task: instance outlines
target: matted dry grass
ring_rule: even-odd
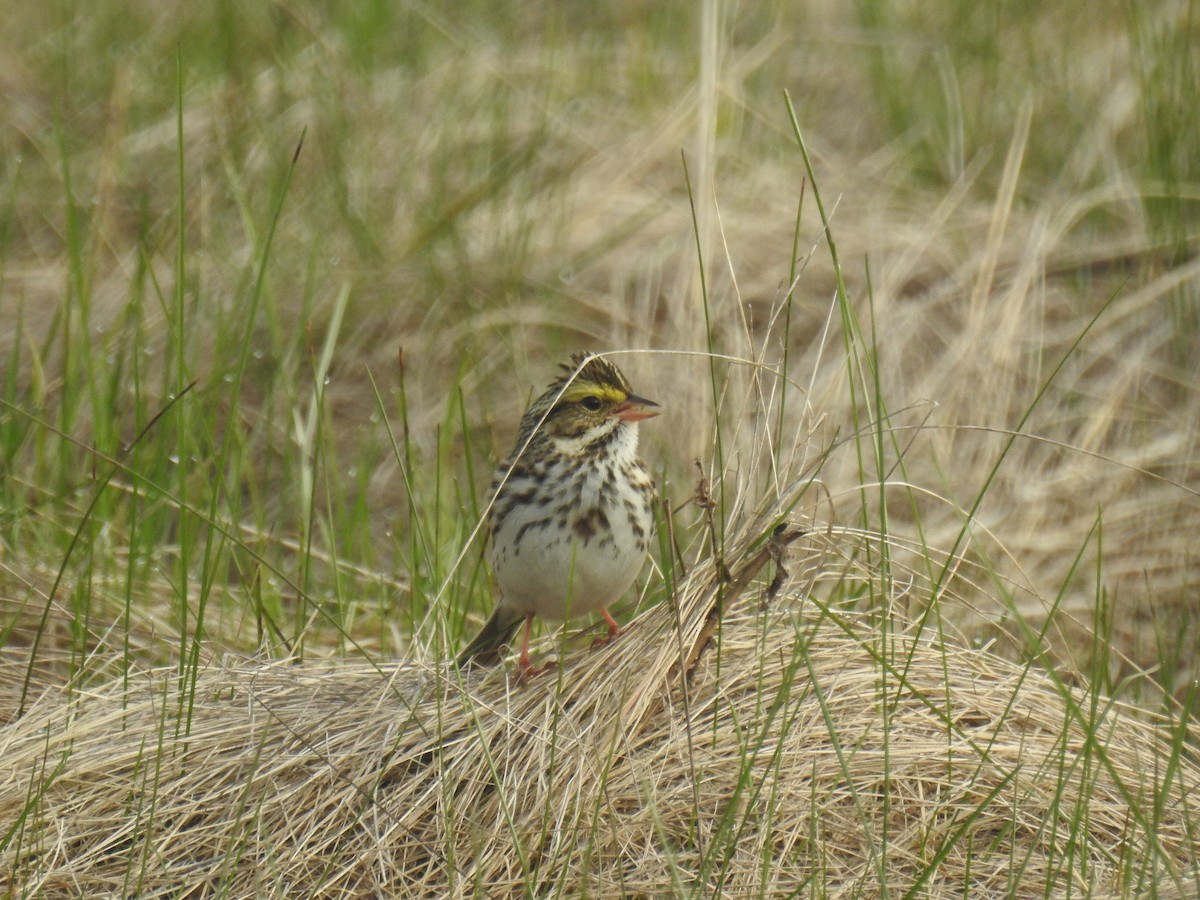
[[[815,597],[833,568],[817,534],[794,542],[792,576],[774,601],[764,603],[769,552],[742,540],[732,582],[720,582],[711,563],[697,567],[678,587],[679,602],[648,609],[614,645],[568,654],[562,667],[521,685],[500,671],[462,676],[439,663],[367,664],[213,659],[189,686],[174,669],[146,671],[84,689],[49,688],[0,732],[0,822],[8,823],[3,861],[12,894],[50,896],[467,896],[565,895],[881,896],[914,888],[923,896],[1195,896],[1200,770],[1146,717],[1061,689],[1048,677],[985,652],[896,633],[858,614],[827,609]],[[680,679],[680,660],[692,658],[690,677]]]

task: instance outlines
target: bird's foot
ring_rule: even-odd
[[[617,637],[621,635],[623,631],[617,622],[603,609],[602,613],[608,626],[608,631],[607,635],[597,636],[593,641],[592,646],[593,648],[605,646]]]
[[[518,659],[517,672],[517,682],[523,684],[527,683],[536,676],[556,668],[558,664],[557,660],[552,659],[548,661],[540,666],[534,666],[528,656],[524,656]]]

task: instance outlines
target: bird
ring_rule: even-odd
[[[533,618],[560,622],[599,611],[608,627],[608,641],[622,632],[607,608],[627,591],[647,558],[653,529],[654,481],[638,453],[638,423],[659,414],[659,404],[635,394],[621,371],[603,356],[578,352],[559,368],[564,371],[525,410],[513,450],[496,470],[491,487],[492,502],[485,518],[490,537],[488,555],[498,596],[490,617],[457,659],[457,665],[497,665],[523,622],[517,674],[523,680],[538,672],[530,661],[529,646]]]

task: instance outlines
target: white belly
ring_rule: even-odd
[[[554,482],[556,472],[546,472],[531,501],[510,511],[491,538],[491,561],[501,603],[519,613],[557,621],[584,615],[614,603],[626,591],[644,564],[653,523],[648,495],[639,495],[636,502],[628,502],[611,489],[602,489],[608,473],[595,468],[585,474],[575,471],[571,489],[549,501],[541,485]],[[635,474],[640,483],[649,485],[649,479],[639,467]],[[529,490],[530,483],[508,485],[513,491]]]

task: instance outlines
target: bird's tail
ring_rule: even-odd
[[[478,633],[456,659],[456,665],[461,668],[469,663],[487,666],[497,665],[502,658],[502,650],[512,639],[525,617],[503,606],[498,606]]]

